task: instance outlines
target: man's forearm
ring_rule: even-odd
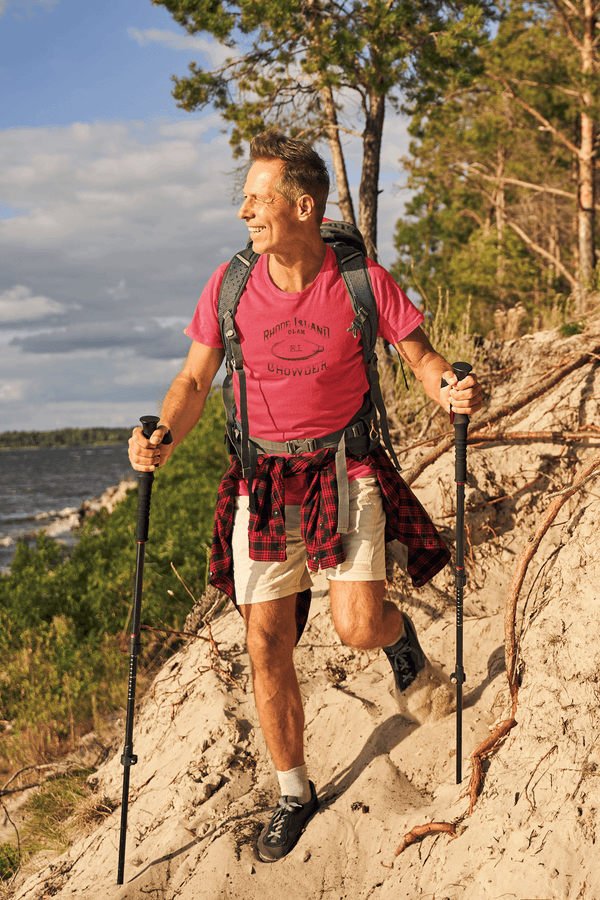
[[[173,437],[173,449],[180,444],[199,421],[203,412],[210,385],[198,385],[193,379],[181,373],[174,380],[166,396],[161,409],[160,423],[169,429]]]
[[[447,362],[444,358],[435,351],[431,351],[427,356],[417,376],[421,382],[426,395],[432,399],[441,406],[445,408],[445,403],[440,393],[442,381],[444,374],[452,371],[452,365]]]

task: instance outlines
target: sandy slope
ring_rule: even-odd
[[[212,621],[219,657],[204,638],[191,642],[166,664],[140,708],[133,743],[140,762],[132,770],[125,886],[116,886],[120,810],[53,863],[20,884],[14,896],[36,900],[47,897],[278,900],[282,897],[331,900],[502,900],[600,900],[600,875],[595,844],[600,791],[600,725],[598,717],[600,645],[599,481],[592,481],[564,505],[530,565],[518,608],[521,683],[516,726],[497,753],[486,762],[483,789],[472,815],[468,816],[469,755],[510,709],[504,662],[504,603],[518,557],[549,503],[548,493],[570,482],[578,462],[595,453],[589,442],[571,446],[543,440],[523,445],[498,443],[469,448],[469,583],[465,598],[466,696],[463,729],[463,784],[455,785],[455,715],[417,726],[401,716],[390,693],[391,677],[385,656],[343,648],[332,627],[324,582],[319,579],[308,626],[296,653],[306,710],[307,760],[323,806],[290,856],[273,866],[255,860],[253,842],[277,797],[276,781],[256,719],[241,618],[230,609]],[[594,359],[545,396],[502,423],[502,428],[521,431],[588,428],[599,421],[600,376]],[[421,590],[410,589],[403,570],[395,563],[389,593],[412,614],[427,653],[450,673],[454,663],[453,570],[449,567]],[[494,405],[514,397],[548,368],[598,342],[597,332],[562,341],[548,331],[495,349],[494,370],[513,368],[509,377],[491,375],[488,382]],[[453,455],[447,452],[412,485],[448,538],[453,540]],[[397,846],[411,827],[434,821],[454,822],[458,836],[428,836],[395,857]],[[122,774],[119,751],[96,774],[99,790],[119,799]],[[497,504],[489,500],[515,494]]]

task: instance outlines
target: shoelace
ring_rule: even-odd
[[[280,838],[286,819],[286,813],[292,813],[297,809],[301,808],[302,804],[283,797],[279,799],[277,808],[270,824],[269,832],[266,836],[265,841],[270,841]]]

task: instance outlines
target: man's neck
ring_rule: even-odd
[[[326,245],[323,241],[319,242],[309,246],[305,245],[301,248],[301,252],[294,252],[284,256],[277,254],[269,254],[268,259],[268,270],[270,278],[277,288],[287,293],[297,293],[306,289],[314,282],[322,268],[326,252]]]

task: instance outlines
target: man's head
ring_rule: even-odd
[[[324,215],[330,184],[328,171],[324,161],[317,152],[305,142],[289,138],[274,130],[268,130],[256,136],[251,142],[250,153],[252,161],[279,160],[283,167],[275,187],[289,204],[293,204],[304,195],[308,195],[314,200],[316,221],[320,224]]]

